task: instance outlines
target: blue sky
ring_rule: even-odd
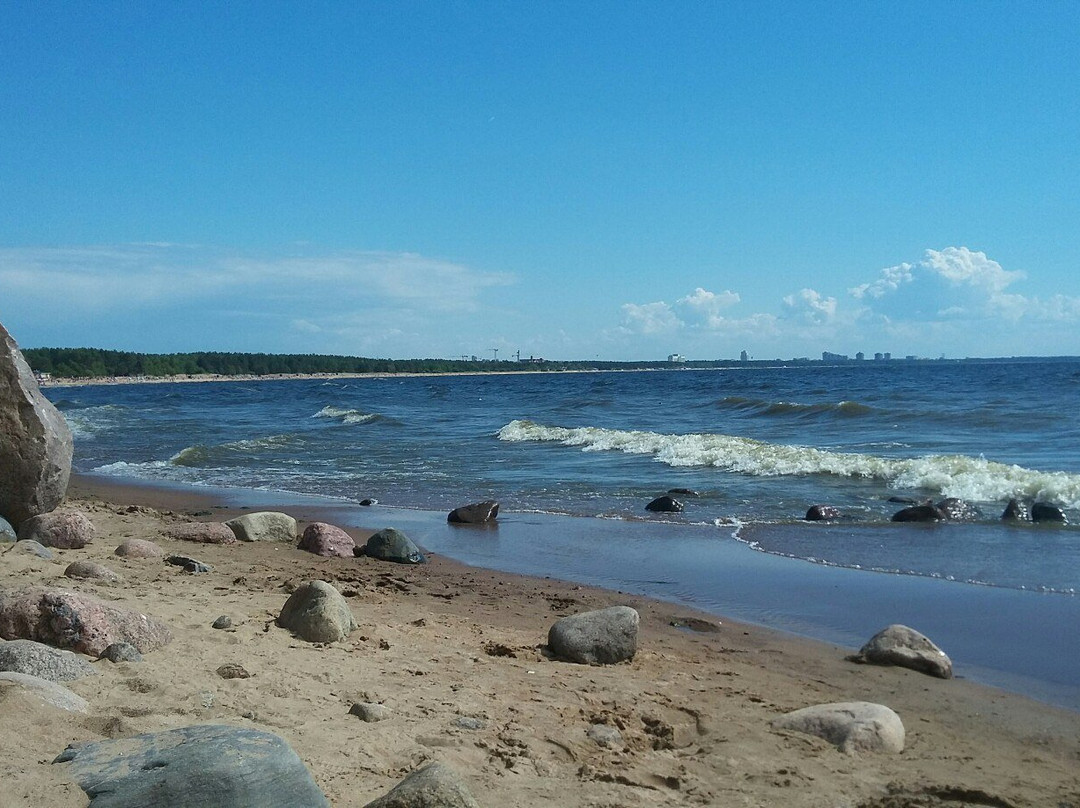
[[[537,356],[560,359],[657,359],[676,352],[694,358],[819,356],[822,351],[961,356],[1080,353],[1080,13],[1075,3],[693,2],[140,2],[46,3],[9,1],[0,9],[0,320],[23,346],[91,346],[144,351],[226,350],[339,353],[386,357]]]

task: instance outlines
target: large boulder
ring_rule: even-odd
[[[33,374],[14,340],[0,324],[0,515],[15,526],[34,516],[54,510],[65,497],[71,469],[73,444],[71,432],[62,415],[41,393]]]
[[[208,544],[233,544],[238,542],[236,533],[224,523],[216,522],[186,522],[171,525],[165,528],[163,532],[165,537],[174,540]]]
[[[442,763],[433,762],[411,773],[394,787],[390,792],[367,804],[364,808],[479,808],[478,804],[469,791],[464,782],[454,770]]]
[[[277,620],[277,625],[292,631],[307,642],[329,643],[344,639],[357,625],[347,601],[336,588],[326,582],[315,580],[306,583],[297,588],[284,604]]]
[[[784,715],[774,720],[771,725],[776,729],[795,731],[823,738],[847,754],[870,753],[898,753],[904,750],[905,731],[902,721],[894,711],[883,705],[866,702],[846,702],[811,706]]]
[[[306,527],[297,548],[325,557],[333,557],[350,558],[354,557],[355,543],[354,539],[342,529],[332,524],[320,522],[313,522]]]
[[[892,624],[873,636],[851,660],[857,662],[905,667],[940,678],[947,679],[952,678],[952,664],[950,658],[926,636],[915,630],[901,624]]]
[[[85,659],[71,652],[33,641],[20,639],[16,640],[0,642],[0,670],[30,675],[54,682],[75,680],[84,676],[97,674],[97,670]]]
[[[296,519],[282,512],[263,511],[250,513],[224,522],[234,533],[238,540],[250,542],[257,541],[286,542],[291,543],[295,542],[298,530]]]
[[[565,617],[555,622],[549,630],[548,645],[551,652],[559,659],[582,664],[610,664],[631,660],[636,654],[639,613],[629,606],[614,606],[606,608]]]
[[[474,503],[455,508],[448,514],[447,521],[453,524],[487,524],[495,521],[499,512],[499,503],[490,500],[482,502]]]
[[[94,525],[86,515],[77,511],[56,511],[38,515],[25,520],[19,527],[19,538],[36,541],[44,546],[62,549],[81,549],[93,540],[95,533]]]
[[[426,562],[425,557],[416,545],[403,533],[394,528],[385,528],[370,536],[362,550],[357,549],[357,555],[366,555],[373,558],[399,563],[416,564]]]
[[[330,808],[327,800],[294,750],[279,736],[258,730],[221,725],[196,725],[125,738],[70,745],[53,763],[69,763],[69,774],[89,796],[89,808],[252,808]]]
[[[4,702],[6,710],[18,709],[7,702],[3,691],[10,689],[23,693],[31,702],[44,703],[70,712],[87,713],[89,709],[89,703],[66,687],[55,682],[33,675],[9,671],[0,671],[0,702]]]
[[[144,653],[162,647],[172,639],[171,631],[164,623],[135,611],[104,603],[90,596],[64,590],[32,587],[14,592],[0,592],[0,637],[7,640],[28,639],[96,657],[113,642],[128,642]]]

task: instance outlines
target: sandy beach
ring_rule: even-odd
[[[674,605],[572,584],[471,568],[436,555],[419,567],[367,559],[324,559],[283,544],[201,545],[164,538],[166,528],[187,521],[221,521],[239,513],[187,492],[118,485],[81,477],[74,480],[65,507],[84,512],[96,525],[96,539],[83,550],[56,550],[55,561],[6,550],[0,554],[0,586],[11,590],[37,583],[82,592],[161,618],[174,630],[173,642],[136,663],[95,662],[99,673],[68,684],[91,705],[88,714],[65,713],[9,688],[0,691],[0,806],[86,806],[87,797],[52,760],[69,744],[205,723],[224,723],[272,731],[290,742],[334,806],[364,806],[427,761],[439,760],[458,770],[480,805],[551,806],[928,806],[1080,806],[1080,715],[967,681],[935,679],[910,670],[852,664],[849,650],[689,611]],[[900,754],[846,755],[821,738],[770,729],[770,720],[797,708],[843,700],[887,704],[902,718],[908,738]],[[642,615],[638,651],[632,662],[594,668],[551,660],[544,652],[548,628],[558,617],[615,604],[631,605]],[[275,618],[295,585],[314,579],[330,582],[344,594],[360,627],[342,642],[313,646],[275,625]],[[128,537],[145,539],[213,566],[197,576],[155,560],[118,559],[113,549]],[[63,577],[64,568],[79,558],[101,562],[123,577],[109,585]],[[390,718],[366,724],[348,711],[358,701],[383,703]],[[623,742],[607,749],[585,735],[592,723],[618,728]],[[224,679],[215,671],[227,663],[244,666],[251,678]],[[300,523],[321,519],[317,508],[290,508]],[[234,624],[224,631],[210,627],[221,614]]]

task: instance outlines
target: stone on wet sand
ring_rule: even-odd
[[[333,557],[350,558],[354,557],[355,543],[354,539],[342,529],[332,524],[321,522],[313,522],[306,527],[297,548],[325,557]]]
[[[79,579],[91,580],[106,583],[115,583],[120,581],[120,576],[106,566],[87,560],[78,560],[68,565],[64,572],[65,577]]]
[[[70,774],[90,799],[89,808],[141,808],[152,805],[156,808],[252,808],[329,808],[330,803],[316,785],[306,767],[286,741],[278,736],[257,730],[220,725],[198,725],[113,740],[71,745],[53,763],[70,763]]]
[[[627,606],[615,606],[573,615],[557,620],[549,629],[548,644],[551,651],[558,659],[583,664],[612,664],[633,659],[636,652],[639,617],[637,610]]]
[[[499,514],[499,504],[495,501],[490,500],[457,507],[448,514],[447,521],[453,524],[484,524],[494,522]]]
[[[364,808],[479,808],[478,804],[459,775],[447,765],[435,761],[413,772],[395,786],[390,792],[367,804]]]
[[[356,553],[382,560],[411,564],[424,563],[425,558],[419,549],[406,535],[394,528],[385,528],[370,536],[364,547]]]
[[[105,648],[115,642],[130,642],[143,654],[161,647],[172,639],[171,631],[164,623],[135,611],[104,603],[90,596],[65,590],[35,587],[12,592],[0,592],[0,637],[10,640],[27,639],[97,657]]]
[[[236,535],[226,524],[218,522],[190,522],[171,525],[164,530],[164,534],[168,539],[208,544],[233,544],[238,542]]]
[[[88,702],[61,684],[33,675],[9,671],[0,671],[0,694],[4,689],[11,688],[24,692],[32,698],[63,710],[70,712],[86,713],[89,709]],[[5,705],[5,709],[10,709],[12,705]],[[0,701],[5,700],[0,696]]]
[[[60,649],[30,640],[20,639],[0,642],[0,670],[30,675],[53,682],[70,681],[89,675],[97,675],[97,671],[90,662],[70,651]]]
[[[164,556],[164,550],[158,545],[148,540],[140,539],[128,539],[123,542],[114,550],[114,554],[119,557],[141,559],[156,558],[160,558]]]
[[[952,664],[950,658],[926,636],[915,630],[901,624],[892,624],[875,635],[850,659],[857,662],[905,667],[946,680],[952,677]]]
[[[788,713],[772,721],[772,728],[799,732],[823,738],[846,754],[871,753],[898,753],[904,750],[905,731],[902,721],[894,711],[883,705],[866,702],[845,702],[811,706]]]
[[[292,631],[301,638],[309,642],[327,643],[341,640],[356,628],[357,624],[345,599],[337,589],[328,583],[316,580],[307,582],[295,590],[285,603],[277,620],[278,626]]]
[[[42,394],[31,370],[14,340],[0,324],[0,471],[0,517],[16,526],[32,517],[53,511],[62,501],[66,493],[70,474],[73,449],[72,435],[64,418],[50,401]]]
[[[26,519],[20,526],[18,533],[19,538],[36,541],[45,546],[60,549],[81,549],[93,540],[95,530],[92,522],[85,514],[75,511],[55,511]]]
[[[295,543],[298,530],[297,521],[286,513],[268,511],[252,512],[224,522],[233,532],[238,540],[250,542],[259,541]]]

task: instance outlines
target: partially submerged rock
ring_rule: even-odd
[[[822,738],[847,754],[870,753],[898,753],[904,750],[905,731],[902,721],[894,711],[883,705],[866,702],[845,702],[811,706],[786,714],[772,721],[772,728],[800,732]]]
[[[665,494],[650,501],[644,508],[651,512],[680,512],[684,510],[684,506],[682,502],[669,495]]]
[[[1063,510],[1057,506],[1050,503],[1042,502],[1034,502],[1031,507],[1031,520],[1034,522],[1067,523],[1067,518]]]
[[[285,542],[295,543],[298,530],[297,521],[287,514],[279,512],[263,511],[250,513],[224,522],[234,533],[238,540],[251,542],[256,541]]]
[[[548,645],[552,653],[559,659],[582,664],[611,664],[631,660],[636,653],[639,616],[636,610],[627,606],[612,606],[604,609],[586,612],[562,618],[554,623],[549,630]]]
[[[297,548],[325,557],[331,557],[350,558],[354,557],[355,541],[346,531],[332,524],[321,522],[313,522],[306,527]]]
[[[0,670],[34,676],[53,682],[70,681],[89,675],[96,675],[97,671],[90,662],[70,651],[60,649],[31,640],[20,639],[0,642]]]
[[[400,782],[387,794],[367,804],[364,808],[479,808],[478,804],[459,775],[447,765],[435,761],[413,772]]]
[[[826,521],[840,518],[841,514],[840,510],[834,506],[821,504],[810,506],[804,518],[808,521]]]
[[[1014,498],[1009,500],[1000,518],[1005,521],[1028,521],[1030,517],[1027,506],[1022,502]]]
[[[498,516],[499,506],[497,502],[489,500],[457,507],[448,514],[447,522],[457,524],[482,524],[494,522]]]
[[[897,512],[891,517],[891,521],[898,522],[932,522],[945,521],[947,517],[946,513],[933,504],[928,503],[921,505],[916,505],[905,508]]]
[[[0,637],[10,640],[27,639],[97,657],[106,647],[115,642],[129,642],[144,653],[160,648],[172,640],[171,630],[164,623],[135,611],[104,603],[87,595],[58,589],[33,587],[15,592],[0,592]]]
[[[406,535],[394,528],[385,528],[370,536],[362,550],[357,552],[358,555],[362,554],[373,558],[400,563],[416,564],[425,562],[425,558],[419,549]]]
[[[33,540],[45,546],[61,549],[82,549],[94,539],[95,529],[92,522],[85,514],[75,511],[55,511],[29,518],[20,525],[18,534],[20,539]]]
[[[901,666],[944,679],[952,678],[952,664],[950,658],[926,636],[915,630],[901,624],[892,624],[873,636],[850,660],[863,663]]]
[[[70,775],[90,798],[89,808],[252,808],[329,808],[329,803],[294,750],[279,736],[257,730],[221,725],[198,725],[118,739],[71,745],[53,763],[69,763]]]
[[[329,583],[317,580],[307,582],[294,591],[284,605],[277,620],[277,625],[292,631],[307,642],[329,643],[344,639],[357,625],[347,602],[338,590]]]
[[[0,324],[0,471],[0,516],[17,526],[27,519],[54,510],[65,497],[71,469],[73,446],[71,431],[63,417],[51,402],[42,395],[31,370],[11,335]]]

